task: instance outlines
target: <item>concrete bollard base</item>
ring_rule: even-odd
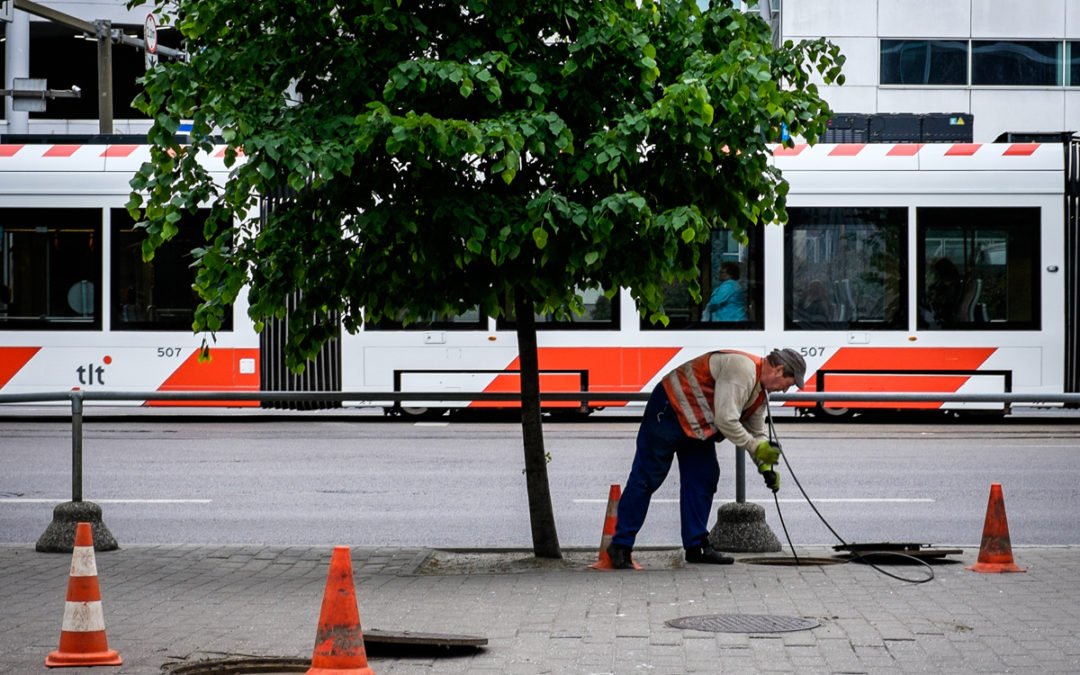
[[[91,524],[95,551],[109,551],[118,549],[119,545],[102,520],[102,511],[99,505],[91,502],[80,501],[61,503],[54,508],[53,520],[38,540],[35,547],[37,552],[73,553],[76,528],[79,522],[87,522]]]
[[[748,552],[759,553],[780,551],[782,547],[779,541],[766,522],[764,508],[758,504],[736,502],[720,505],[717,514],[717,521],[709,536],[709,540],[715,550],[730,552]]]

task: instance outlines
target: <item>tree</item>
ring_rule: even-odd
[[[299,369],[340,326],[353,332],[365,321],[413,319],[476,308],[492,316],[514,313],[521,357],[523,439],[534,551],[539,557],[561,557],[549,492],[540,416],[534,312],[567,316],[582,309],[576,289],[601,288],[610,296],[626,286],[653,321],[663,321],[663,287],[681,281],[698,295],[698,256],[712,229],[727,228],[744,237],[745,229],[785,218],[786,182],[768,162],[769,148],[781,138],[781,129],[815,142],[830,113],[811,80],[838,81],[842,56],[823,39],[773,48],[767,24],[718,1],[704,12],[690,0],[557,0],[506,2],[495,0],[301,0],[285,5],[237,0],[186,0],[176,5],[175,22],[185,40],[190,61],[164,64],[148,72],[136,106],[152,116],[152,160],[133,178],[130,210],[145,222],[144,256],[175,234],[182,212],[210,203],[195,285],[202,299],[193,328],[213,332],[241,290],[247,288],[252,319],[285,318],[284,298],[299,291],[301,300],[289,317],[288,364]],[[231,172],[226,185],[215,185],[197,159],[213,149],[215,135],[226,142]],[[261,196],[286,190],[291,195],[261,221],[249,218]],[[180,146],[174,136],[181,119],[193,119],[192,144]],[[171,3],[155,0],[159,15]]]

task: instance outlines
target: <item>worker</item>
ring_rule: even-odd
[[[618,506],[615,534],[607,550],[615,569],[633,568],[632,551],[638,533],[644,522],[652,495],[662,485],[676,456],[679,460],[681,537],[687,563],[731,564],[734,559],[713,549],[709,542],[707,524],[720,473],[715,444],[726,438],[749,455],[771,491],[778,491],[780,479],[776,467],[781,451],[768,440],[765,430],[766,392],[782,392],[795,385],[803,389],[806,363],[799,352],[786,348],[774,350],[764,358],[737,351],[717,350],[688,361],[666,374],[654,389],[648,401],[638,433],[635,458]]]

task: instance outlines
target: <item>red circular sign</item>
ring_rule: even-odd
[[[146,51],[152,54],[156,53],[157,45],[157,27],[156,20],[153,14],[147,14],[144,24],[144,38]]]

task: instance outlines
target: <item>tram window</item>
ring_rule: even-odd
[[[534,315],[535,324],[538,331],[547,330],[619,330],[619,318],[618,297],[611,299],[607,298],[602,288],[578,289],[577,291],[584,310],[582,314],[571,314],[568,318],[559,319],[552,313]],[[498,329],[505,330],[516,328],[515,315],[512,301],[506,301],[504,305],[504,318],[498,319]]]
[[[665,291],[664,313],[669,317],[669,325],[654,324],[645,316],[641,321],[642,330],[683,329],[732,330],[761,329],[763,325],[762,314],[764,290],[761,237],[761,227],[747,231],[747,240],[743,243],[728,230],[718,230],[711,233],[708,250],[702,254],[701,301],[694,302],[684,283],[671,285]]]
[[[828,207],[824,208],[788,208],[789,220],[785,228],[785,328],[789,330],[821,330],[855,328],[874,330],[899,330],[907,328],[906,297],[906,234],[907,211],[903,208]]]
[[[1040,210],[1036,208],[918,208],[917,213],[919,254],[918,328],[931,330],[1010,329],[1038,329],[1040,325],[1039,249],[1040,235]]]
[[[203,226],[207,213],[185,214],[178,224],[179,231],[175,237],[159,247],[151,261],[143,262],[141,250],[145,235],[125,209],[112,209],[110,213],[112,238],[111,251],[111,270],[112,290],[111,317],[112,329],[118,330],[192,331],[194,311],[201,300],[193,289],[196,274],[192,250],[205,245]],[[221,331],[232,331],[232,312],[226,312]]]
[[[400,320],[384,320],[376,322],[365,323],[364,330],[369,331],[399,330],[414,331],[437,330],[487,330],[487,318],[477,308],[473,308],[459,314],[432,314],[424,319],[412,321],[407,324]]]
[[[98,291],[101,285],[101,211],[96,209],[0,209],[0,246],[2,281],[0,285],[0,325],[7,329],[93,330],[101,328],[101,302]]]

